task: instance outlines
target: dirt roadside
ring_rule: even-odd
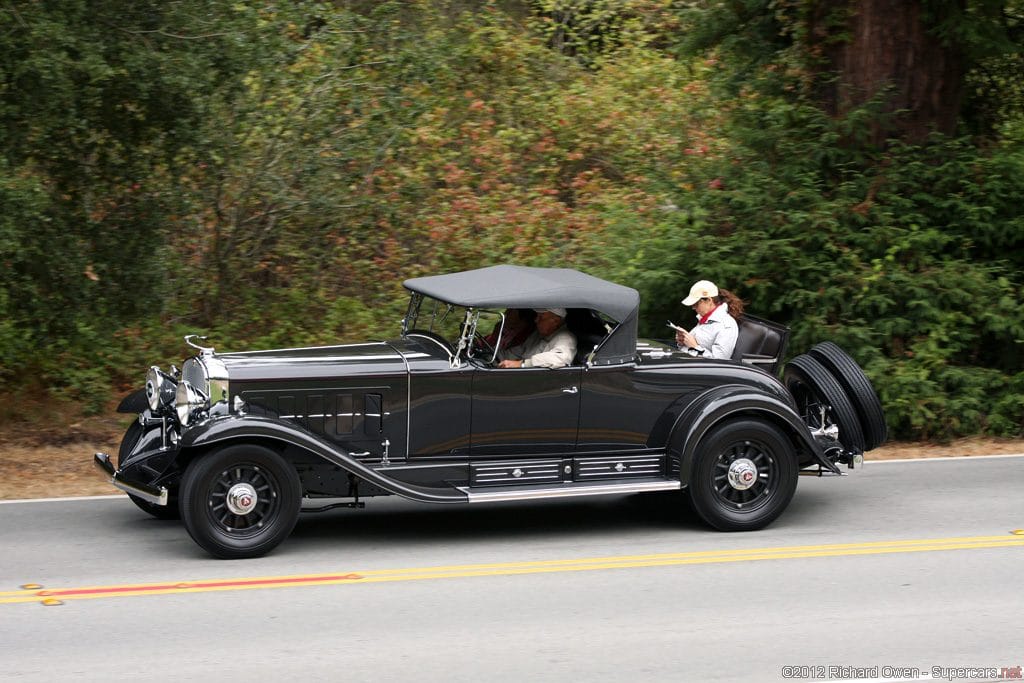
[[[100,495],[117,493],[92,466],[92,454],[99,451],[116,454],[121,435],[131,421],[130,417],[111,412],[105,415],[74,421],[51,421],[44,427],[23,424],[0,426],[0,500]],[[945,444],[934,444],[893,442],[867,453],[866,460],[914,458],[934,458],[999,454],[1024,453],[1024,439],[968,438]],[[54,423],[62,426],[59,430],[53,428]]]

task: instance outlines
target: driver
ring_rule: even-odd
[[[535,322],[536,329],[521,346],[513,347],[499,352],[500,362],[498,368],[540,367],[553,368],[565,367],[573,362],[577,348],[577,339],[565,326],[566,308],[550,308],[548,309],[534,309],[538,315]]]
[[[531,309],[510,308],[505,311],[504,329],[501,331],[501,322],[497,323],[490,334],[484,337],[484,341],[494,349],[501,350],[523,345],[535,328],[534,320],[535,312]]]

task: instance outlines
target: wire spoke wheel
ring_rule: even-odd
[[[257,465],[250,463],[243,463],[222,472],[213,484],[209,496],[208,509],[212,522],[225,532],[241,535],[259,531],[280,512],[280,503],[277,492],[280,485]]]
[[[762,444],[747,440],[730,447],[718,454],[715,463],[715,489],[722,505],[738,511],[750,510],[767,502],[780,483],[778,473],[774,458]]]
[[[237,444],[197,457],[187,468],[181,487],[181,504],[182,516],[189,533],[198,544],[215,556],[228,559],[259,556],[273,549],[289,535],[297,520],[301,503],[301,488],[296,470],[271,449],[259,445]]]
[[[711,431],[701,442],[694,456],[688,490],[693,507],[704,520],[716,528],[729,531],[761,529],[779,516],[788,504],[796,488],[798,469],[794,449],[787,436],[771,423],[755,419],[741,419],[723,423]]]

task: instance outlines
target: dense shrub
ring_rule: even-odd
[[[3,34],[0,148],[0,389],[23,389],[22,377],[36,377],[39,390],[98,409],[111,394],[137,384],[146,365],[180,361],[183,333],[204,330],[218,348],[328,343],[394,334],[404,309],[403,278],[502,262],[576,266],[642,290],[644,333],[664,337],[664,319],[687,320],[678,299],[693,280],[707,276],[740,292],[756,313],[792,325],[794,354],[825,338],[840,342],[865,366],[881,394],[895,435],[944,438],[970,433],[1020,434],[1024,417],[1020,296],[1024,226],[1024,124],[1012,117],[1001,124],[999,143],[983,149],[966,140],[935,140],[919,148],[891,146],[884,153],[856,144],[873,116],[869,106],[836,120],[790,96],[758,58],[729,69],[715,56],[680,57],[670,52],[680,24],[665,0],[471,3],[400,2],[256,6],[234,3],[105,3],[94,13],[80,3],[58,10],[35,5],[19,17],[29,30]],[[54,96],[45,109],[32,109],[34,77]],[[127,39],[108,40],[111,25]]]

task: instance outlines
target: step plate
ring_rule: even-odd
[[[504,488],[490,491],[459,486],[459,490],[466,494],[470,503],[523,500],[621,494],[659,491],[678,490],[682,487],[678,480],[657,480],[655,481],[635,481],[611,484],[581,484],[557,486]]]

